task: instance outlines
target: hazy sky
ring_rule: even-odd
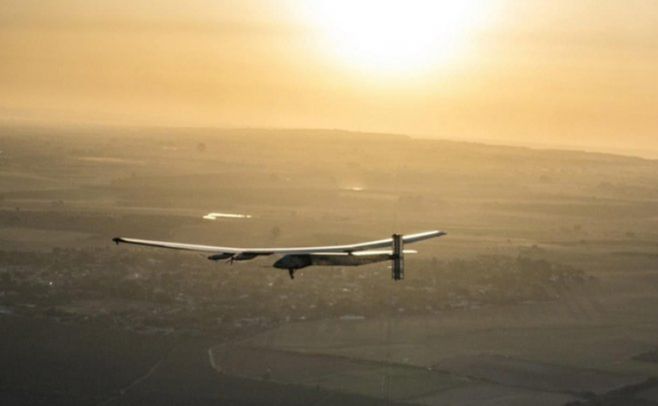
[[[3,0],[0,6],[0,120],[31,122],[69,122],[162,125],[337,128],[483,140],[658,149],[658,0],[506,0],[451,2],[431,1],[344,1],[202,0],[180,1],[112,0]]]

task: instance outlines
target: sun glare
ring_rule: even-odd
[[[308,17],[326,40],[326,45],[334,50],[341,62],[360,69],[382,73],[413,73],[428,70],[437,65],[447,63],[463,51],[468,34],[480,23],[486,14],[481,1],[469,0],[452,1],[430,0],[314,0],[307,3]]]

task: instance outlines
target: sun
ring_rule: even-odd
[[[486,14],[482,1],[468,0],[446,1],[442,0],[310,0],[305,2],[307,15],[324,40],[324,45],[333,51],[340,62],[366,71],[384,73],[410,73],[428,70],[439,64],[447,63],[462,51],[468,36]]]

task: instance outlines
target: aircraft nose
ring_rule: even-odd
[[[274,268],[285,269],[299,269],[311,265],[311,259],[309,255],[285,255],[280,259],[273,264]]]
[[[273,267],[280,269],[288,269],[286,265],[287,261],[287,256],[285,256],[277,260],[273,265]]]

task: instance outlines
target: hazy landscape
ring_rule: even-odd
[[[56,127],[4,126],[0,136],[0,404],[124,405],[152,404],[382,404],[459,405],[656,405],[658,398],[658,160],[576,151],[544,150],[331,130],[290,130],[109,127]],[[120,236],[231,246],[277,246],[351,243],[431,229],[445,230],[448,236],[414,245],[420,254],[408,257],[405,280],[393,282],[388,263],[352,268],[313,267],[300,270],[295,281],[284,271],[271,268],[273,257],[232,264],[209,261],[199,254],[114,245],[111,237]]]

